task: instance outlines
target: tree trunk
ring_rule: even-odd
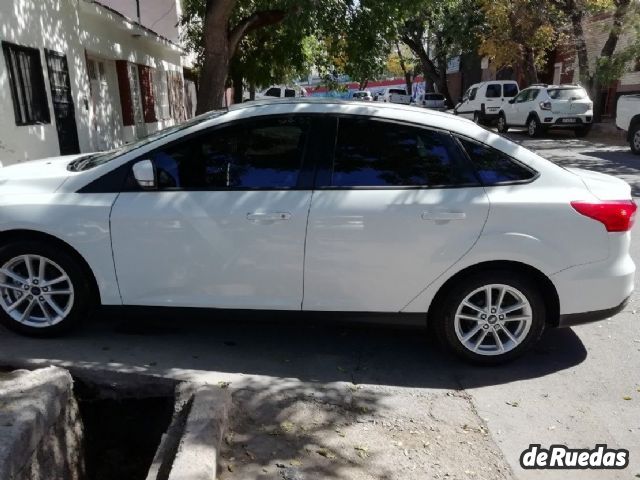
[[[208,0],[206,10],[204,22],[204,58],[197,103],[197,114],[224,107],[225,86],[227,78],[231,56],[228,32],[228,20],[236,0]]]
[[[404,75],[406,86],[406,90],[409,95],[412,95],[412,79],[411,72],[407,72],[406,66],[403,55],[402,55],[398,41],[395,42],[395,43],[400,65]]]
[[[535,64],[535,57],[533,49],[527,47],[524,51],[523,65],[524,69],[525,79],[528,85],[538,83],[538,77],[537,70]]]
[[[232,69],[233,97],[233,104],[243,103],[243,79],[241,71],[233,71],[237,69]]]
[[[359,90],[364,90],[367,88],[369,79],[365,79],[359,82]]]
[[[255,101],[256,87],[255,83],[251,82],[249,86],[249,99],[253,101],[254,99]]]
[[[447,67],[447,59],[445,54],[440,54],[437,59],[439,77],[437,83],[439,93],[445,96],[447,105],[454,105],[448,89],[447,77],[446,73]]]

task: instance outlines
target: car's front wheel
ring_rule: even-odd
[[[480,364],[497,364],[514,359],[531,347],[539,338],[544,329],[546,312],[543,297],[532,281],[528,277],[507,271],[497,271],[480,272],[464,278],[449,291],[443,302],[435,325],[440,340],[455,353],[464,359]]]
[[[47,243],[34,241],[21,241],[0,246],[0,322],[10,329],[20,333],[35,336],[53,336],[69,329],[79,322],[86,313],[90,297],[89,283],[79,261],[72,255]]]
[[[527,132],[529,136],[529,137],[534,138],[539,136],[542,132],[542,127],[537,117],[533,116],[531,117],[530,117],[527,123]]]
[[[503,134],[508,132],[509,127],[508,126],[505,115],[504,113],[500,113],[500,114],[497,121],[497,128],[498,132]]]
[[[631,150],[635,155],[640,155],[640,123],[636,123],[635,125],[631,127],[630,136],[630,144]]]

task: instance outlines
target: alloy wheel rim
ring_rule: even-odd
[[[74,289],[68,274],[56,263],[46,257],[30,254],[15,257],[6,262],[0,269],[0,305],[6,314],[19,323],[26,326],[38,328],[50,327],[59,323],[67,317],[74,304]]]
[[[535,134],[536,128],[536,124],[535,120],[531,120],[529,123],[528,129],[529,135],[533,136]]]
[[[635,132],[634,139],[634,145],[636,149],[636,150],[640,150],[640,130],[639,130]]]
[[[476,289],[467,295],[457,308],[454,319],[454,327],[457,338],[466,349],[476,354],[487,356],[502,355],[518,347],[528,335],[533,321],[532,310],[530,303],[523,293],[512,286],[503,284],[489,284]]]
[[[505,126],[505,121],[504,117],[500,116],[498,119],[498,129],[501,131],[503,131]]]

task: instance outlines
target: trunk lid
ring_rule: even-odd
[[[593,171],[577,168],[567,168],[567,170],[580,178],[588,190],[599,199],[604,201],[619,200],[625,200],[632,199],[630,185],[621,179],[605,174]]]

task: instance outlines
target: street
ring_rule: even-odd
[[[233,388],[236,404],[218,478],[348,478],[423,479],[427,478],[606,479],[640,477],[640,291],[636,291],[628,307],[613,319],[568,329],[547,331],[537,348],[516,362],[496,368],[470,367],[441,350],[421,329],[322,321],[321,314],[313,318],[270,315],[154,312],[107,310],[88,320],[83,328],[66,337],[48,340],[30,339],[0,329],[0,365],[56,365],[78,368],[114,370],[204,381]],[[640,157],[630,154],[628,146],[607,144],[593,138],[577,139],[570,133],[551,133],[549,137],[532,140],[521,133],[508,134],[512,139],[563,166],[591,169],[620,177],[631,184],[634,196],[640,196]],[[521,469],[518,458],[530,444],[564,444],[571,448],[594,448],[597,443],[630,450],[630,466],[624,470],[538,471]],[[640,221],[633,228],[632,257],[640,265]]]

